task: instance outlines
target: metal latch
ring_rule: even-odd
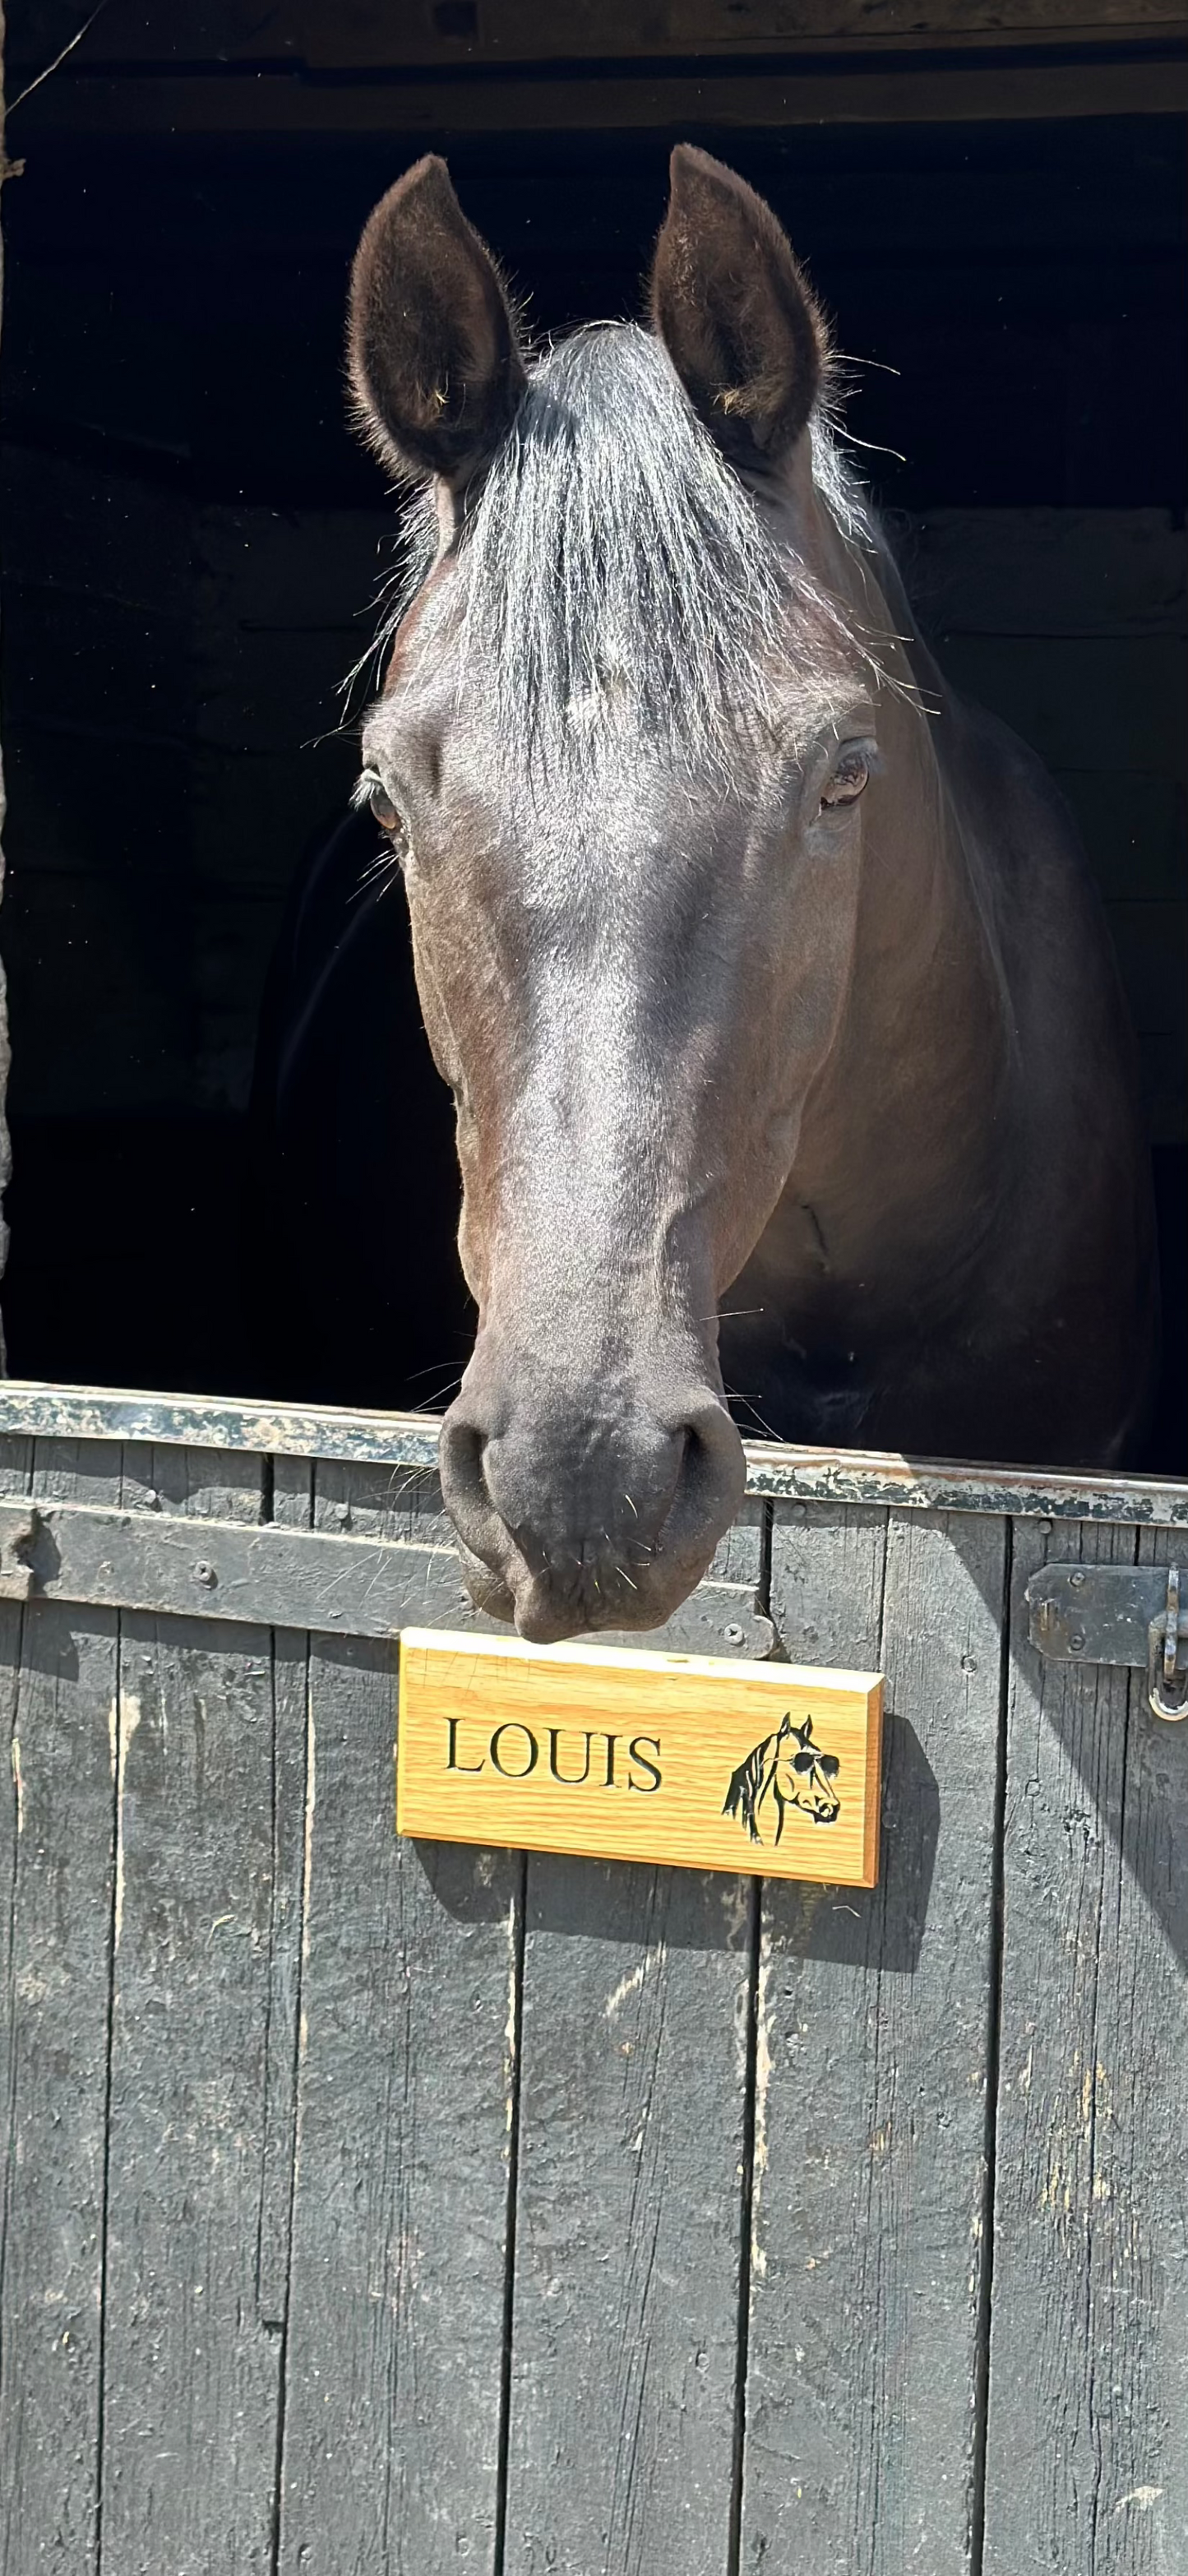
[[[1026,1590],[1030,1640],[1042,1655],[1056,1660],[1146,1668],[1149,1703],[1157,1716],[1173,1722],[1188,1717],[1188,1611],[1181,1607],[1181,1575],[1179,1567],[1132,1567],[1049,1563],[1033,1576]]]

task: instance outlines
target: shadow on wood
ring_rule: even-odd
[[[769,1882],[767,1899],[781,1947],[790,1954],[854,1967],[910,1975],[917,1968],[926,1920],[940,1825],[940,1794],[935,1774],[911,1722],[889,1711],[884,1718],[884,1769],[880,1882],[872,1889]],[[987,1796],[993,1798],[993,1748],[989,1748]]]
[[[911,1975],[917,1965],[926,1918],[940,1823],[940,1797],[935,1774],[911,1723],[889,1712],[885,1719],[881,1880],[873,1890],[812,1883],[768,1881],[768,1899],[779,1918],[781,1941],[795,1955]],[[562,1855],[534,1874],[534,1925],[558,1935],[636,1938],[634,1930],[616,1933],[623,1908],[607,1888],[641,1865],[600,1862]],[[504,1910],[485,1868],[497,1857],[459,1846],[417,1840],[413,1847],[434,1895],[452,1917],[463,1922],[488,1921]],[[727,1873],[679,1872],[691,1882],[688,1903],[671,1902],[665,1936],[668,1945],[706,1951],[736,1946],[734,1889],[745,1906],[745,1884]],[[723,1892],[720,1906],[694,1900],[696,1884],[705,1892],[717,1883]],[[993,1751],[989,1747],[988,1800],[993,1798]]]

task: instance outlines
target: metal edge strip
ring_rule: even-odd
[[[10,1379],[0,1382],[0,1436],[113,1440],[351,1461],[430,1471],[436,1466],[438,1422],[434,1416],[267,1404],[211,1396],[116,1390]],[[770,1500],[973,1512],[1188,1528],[1188,1481],[1126,1476],[1097,1476],[960,1463],[917,1461],[896,1455],[754,1442],[746,1444],[748,1494]]]

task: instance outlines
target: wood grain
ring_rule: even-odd
[[[1066,1527],[1050,1537],[1032,1527],[1016,1529],[1004,1880],[1004,1945],[986,2522],[986,2576],[1035,2576],[1066,2567],[1078,2576],[1161,2576],[1188,2563],[1188,2486],[1181,2433],[1188,2409],[1188,2198],[1182,2142],[1185,2072],[1188,2067],[1188,1729],[1156,1720],[1147,1705],[1144,1675],[1044,1661],[1029,1645],[1024,1586],[1046,1554],[1093,1563],[1135,1562],[1134,1533],[1083,1529],[1078,1552]],[[1154,1527],[1137,1541],[1144,1563],[1176,1559],[1176,1534]]]
[[[1110,38],[1158,38],[1183,25],[1182,0],[924,0],[720,0],[472,0],[472,4],[391,8],[381,0],[338,0],[331,11],[319,0],[288,0],[283,10],[262,11],[254,0],[174,0],[167,21],[158,22],[128,0],[113,0],[79,51],[84,66],[171,62],[222,70],[228,65],[279,62],[327,69],[479,64],[609,57],[802,53],[818,47],[866,50]],[[66,0],[29,0],[9,39],[14,61],[39,72],[78,28]]]
[[[1067,62],[1035,61],[914,63],[908,53],[896,65],[797,61],[773,73],[708,66],[693,76],[681,69],[565,78],[559,65],[551,76],[487,80],[482,77],[304,80],[271,70],[216,79],[137,73],[45,82],[21,112],[26,146],[51,133],[100,135],[340,133],[390,136],[405,150],[421,137],[438,142],[452,134],[687,128],[755,129],[813,124],[888,124],[1182,113],[1188,86],[1179,60],[1113,58],[1088,49]]]
[[[995,1816],[1005,1532],[1000,1521],[902,1513],[882,1514],[784,1508],[773,1529],[771,1607],[791,1652],[812,1628],[816,1651],[886,1663],[883,1880],[873,1892],[765,1886],[758,1998],[753,2211],[740,2568],[797,2570],[797,2576],[902,2576],[906,2568],[973,2576],[984,2301],[985,2129],[994,1983]]]
[[[158,2576],[161,2568],[265,2567],[273,2514],[280,2379],[279,2335],[260,2309],[257,2275],[264,2159],[271,1933],[282,1891],[275,1884],[273,1685],[268,1631],[128,1611],[122,1617],[117,1753],[118,1802],[110,2084],[103,2450],[104,2559],[131,2576]],[[249,1457],[145,1447],[125,1455],[123,1502],[207,1522],[261,1511],[261,1461]]]
[[[114,1843],[114,1733],[118,1673],[116,1612],[5,1606],[0,1614],[6,1724],[0,1838],[5,1876],[0,2042],[7,2063],[2,2112],[3,2193],[0,2202],[0,2566],[17,2571],[52,2563],[47,2542],[65,2569],[93,2566],[100,2520],[99,2440],[103,2357],[107,2157],[106,2108]],[[30,1484],[37,1497],[102,1501],[119,1499],[119,1451],[104,1443],[82,1451],[67,1443],[37,1445]],[[10,1486],[24,1481],[10,1450]]]
[[[517,2072],[516,1990],[520,1942],[522,1863],[501,1853],[416,1848],[393,1833],[392,1767],[396,1650],[388,1643],[310,1641],[297,2143],[287,2337],[278,2576],[414,2576],[464,2563],[469,2576],[493,2576],[499,2521],[499,2468],[504,2422],[509,2157]],[[314,1486],[314,1526],[385,1537],[429,1536],[440,1504],[434,1477],[385,1468],[319,1466]]]
[[[732,2557],[736,2489],[740,2262],[745,2235],[754,1906],[745,1882],[693,1872],[537,1856],[529,1860],[524,1959],[505,2534],[505,2575],[726,2576]]]
[[[870,1886],[876,1877],[882,1687],[878,1675],[576,1645],[548,1647],[417,1629],[402,1633],[396,1821],[400,1832],[596,1856]]]

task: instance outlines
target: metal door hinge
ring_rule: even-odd
[[[1026,1590],[1031,1642],[1044,1656],[1062,1661],[1146,1668],[1149,1702],[1156,1715],[1172,1721],[1188,1717],[1188,1611],[1181,1607],[1181,1572],[1177,1566],[1130,1567],[1049,1563],[1033,1576]]]

